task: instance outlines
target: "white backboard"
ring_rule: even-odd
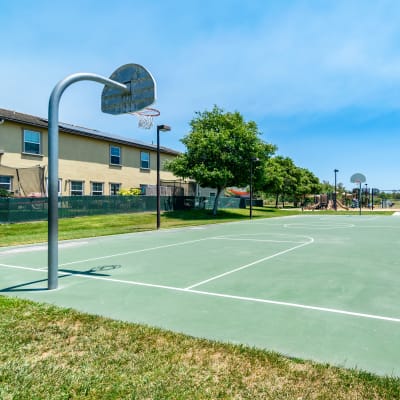
[[[365,183],[366,181],[366,177],[362,174],[360,173],[356,173],[352,175],[350,179],[351,183]]]

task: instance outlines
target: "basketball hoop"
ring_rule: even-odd
[[[138,111],[129,113],[139,118],[138,119],[138,127],[144,129],[150,129],[153,125],[153,118],[158,116],[160,115],[160,111],[154,108],[150,108],[148,107]]]
[[[363,174],[359,173],[356,173],[352,175],[350,179],[351,183],[355,183],[359,184],[364,183],[366,182],[366,178]]]

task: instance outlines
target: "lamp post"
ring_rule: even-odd
[[[161,228],[160,227],[160,131],[164,131],[163,132],[171,130],[170,126],[166,125],[157,125],[157,190],[156,188],[157,194],[157,229]]]
[[[339,171],[338,169],[334,169],[334,208],[336,212],[337,210],[337,174]]]
[[[250,212],[249,216],[251,220],[252,218],[252,212],[253,194],[253,163],[255,163],[259,161],[260,160],[256,157],[252,157],[250,161]]]
[[[371,210],[374,210],[374,197],[375,189],[373,188],[371,188]]]

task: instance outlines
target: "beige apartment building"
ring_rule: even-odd
[[[120,189],[139,188],[145,193],[147,187],[156,185],[156,170],[157,150],[156,145],[148,144],[131,139],[77,126],[60,123],[59,128],[59,194],[64,196],[83,195],[116,195]],[[14,193],[15,196],[46,196],[48,156],[48,123],[46,119],[0,108],[0,187]],[[163,168],[165,161],[171,160],[180,153],[170,148],[160,147],[160,177],[164,180],[173,180],[177,179],[174,175]]]

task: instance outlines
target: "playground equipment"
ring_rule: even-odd
[[[345,206],[342,202],[337,199],[336,202],[338,209],[339,207],[346,210],[349,210],[349,207]]]
[[[333,194],[321,194],[312,196],[314,201],[312,204],[308,204],[304,209],[309,210],[329,210],[334,209]],[[337,209],[341,208],[339,209],[349,210],[349,207],[344,204],[343,202],[347,203],[351,202],[353,198],[353,194],[342,193],[342,202],[337,197],[336,202]]]

